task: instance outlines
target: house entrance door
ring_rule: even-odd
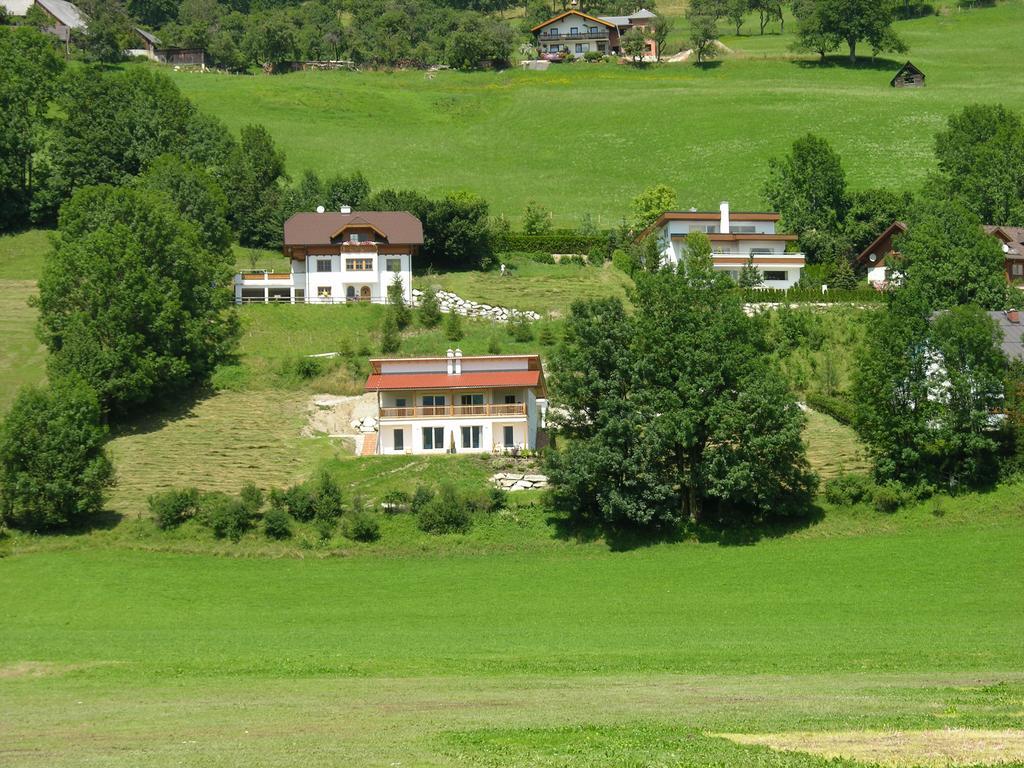
[[[360,289],[360,301],[369,301],[371,298],[371,288],[368,286],[362,286]]]

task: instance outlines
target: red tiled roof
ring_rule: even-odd
[[[448,389],[515,387],[542,387],[542,375],[540,370],[515,370],[513,371],[487,371],[469,372],[458,375],[449,375],[445,373],[370,374],[365,386],[366,391],[393,390],[431,389],[441,390]]]

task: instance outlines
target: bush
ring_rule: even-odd
[[[585,52],[583,57],[586,62],[594,63],[595,62],[600,62],[604,60],[604,54],[599,51],[592,51],[594,50]]]
[[[585,267],[591,263],[583,256],[574,254],[570,254],[562,256],[559,262],[560,265],[569,265]]]
[[[881,512],[887,513],[891,513],[896,511],[910,500],[909,495],[904,487],[900,484],[894,481],[887,481],[886,483],[876,486],[873,492],[872,499],[875,509]]]
[[[289,515],[282,508],[273,507],[264,515],[264,532],[267,538],[280,540],[290,538],[292,534],[291,521]]]
[[[423,293],[420,299],[420,303],[418,309],[418,315],[421,325],[426,328],[435,328],[441,321],[441,313],[436,292],[433,288],[428,287]]]
[[[166,530],[179,526],[189,517],[195,514],[199,503],[199,492],[194,488],[186,489],[173,489],[152,494],[148,497],[147,502],[156,526],[162,530]]]
[[[418,485],[413,494],[410,507],[413,514],[419,515],[432,501],[435,495],[432,489],[423,485]]]
[[[264,496],[262,491],[251,481],[244,484],[240,492],[240,500],[247,512],[251,515],[255,515],[262,509],[264,502]]]
[[[532,252],[528,252],[523,254],[528,259],[537,263],[554,265],[555,261],[553,255],[550,253],[542,251],[536,251]]]
[[[493,333],[489,338],[487,352],[492,355],[496,355],[501,354],[501,345],[497,335]]]
[[[418,525],[421,530],[434,534],[467,533],[472,527],[472,516],[464,500],[460,498],[453,486],[445,485],[434,499],[422,509],[419,515]]]
[[[637,270],[637,265],[633,256],[625,250],[619,249],[615,249],[612,254],[612,266],[629,276],[633,276]]]
[[[314,495],[305,485],[296,485],[284,492],[285,508],[290,515],[301,522],[308,522],[314,518],[316,511]]]
[[[445,323],[445,336],[447,341],[455,342],[461,340],[464,336],[462,325],[461,317],[458,312],[453,310],[448,313]]]
[[[874,482],[866,475],[854,473],[847,473],[836,477],[826,483],[825,490],[825,498],[829,503],[846,506],[855,504],[871,499],[874,491]]]
[[[502,488],[493,485],[488,488],[489,505],[487,511],[494,512],[507,508],[508,498],[508,491]]]
[[[312,379],[318,376],[322,373],[322,365],[319,359],[304,357],[294,360],[293,367],[293,371],[298,378],[306,380]]]
[[[213,532],[216,538],[227,538],[237,542],[251,526],[251,515],[240,500],[220,492],[211,492],[202,495],[199,500],[198,519]]]
[[[555,340],[554,333],[549,325],[541,325],[538,335],[538,342],[543,346],[550,346],[554,344]]]
[[[830,416],[839,422],[848,426],[852,425],[855,417],[855,406],[847,397],[838,395],[832,397],[818,393],[811,393],[806,396],[806,404],[813,409]]]
[[[317,517],[315,519],[314,526],[321,541],[325,542],[330,540],[334,533],[336,526],[336,519],[332,519]]]
[[[343,514],[343,499],[340,487],[332,476],[324,470],[318,478],[314,493],[313,505],[315,518],[336,521]]]
[[[522,313],[517,313],[511,316],[507,324],[507,328],[510,336],[517,342],[524,343],[533,340],[533,333],[532,324],[528,318]]]
[[[397,514],[405,512],[409,510],[411,501],[409,494],[403,491],[389,491],[382,497],[382,504],[385,511],[389,514]]]
[[[378,516],[363,509],[354,509],[345,519],[345,535],[352,540],[363,542],[371,542],[380,539],[380,525]]]
[[[104,449],[106,430],[102,424],[99,404],[96,394],[84,383],[65,380],[48,389],[31,387],[20,392],[0,426],[0,520],[12,527],[39,530],[54,528],[102,510],[105,490],[114,482],[114,469]]]

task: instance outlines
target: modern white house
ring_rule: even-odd
[[[353,211],[346,206],[337,212],[299,212],[289,218],[284,225],[283,251],[290,261],[290,272],[243,271],[234,277],[235,303],[266,302],[326,304],[357,302],[387,303],[387,289],[398,275],[401,279],[406,302],[412,301],[412,259],[423,242],[422,223],[408,212]]]
[[[444,357],[373,359],[365,390],[378,394],[378,433],[363,444],[362,454],[421,454],[514,452],[537,449],[538,431],[547,405],[545,380],[539,355],[504,355],[464,356],[459,349],[449,349]]]
[[[805,254],[787,251],[788,245],[798,239],[796,235],[775,232],[780,215],[772,212],[731,212],[728,202],[722,202],[718,212],[682,211],[667,211],[638,236],[642,239],[653,233],[657,236],[662,247],[663,263],[675,266],[685,262],[687,236],[694,231],[705,234],[711,242],[714,268],[738,279],[743,267],[752,262],[761,274],[763,288],[787,289],[799,283],[805,263]]]

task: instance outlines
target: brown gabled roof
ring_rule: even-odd
[[[610,28],[615,28],[615,25],[603,19],[582,12],[577,10],[569,10],[551,18],[531,28],[530,32],[534,32],[547,25],[555,22],[569,15],[577,15],[585,19],[596,22]]]
[[[371,227],[387,238],[390,244],[422,245],[423,241],[423,228],[419,219],[407,212],[360,211],[351,213],[331,212],[320,213],[302,212],[294,214],[284,223],[284,242],[285,246],[320,245],[331,244],[333,239],[342,231],[350,225]]]
[[[898,234],[906,233],[907,225],[901,221],[895,221],[890,225],[857,256],[857,262],[862,264],[867,262],[870,256],[875,250],[884,240]],[[879,254],[879,256],[884,258],[885,254]]]
[[[1016,227],[992,225],[983,225],[985,232],[996,237],[1006,245],[1009,251],[1006,255],[1011,258],[1024,258],[1024,227]]]

